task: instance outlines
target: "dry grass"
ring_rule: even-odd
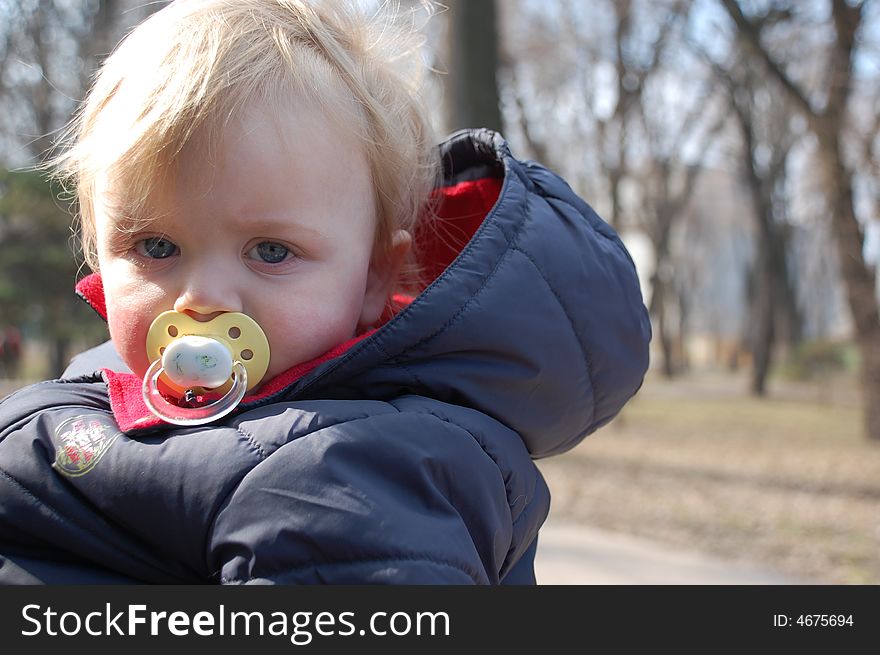
[[[839,378],[820,387],[778,383],[771,386],[770,398],[764,400],[748,397],[743,380],[727,377],[704,377],[667,383],[651,378],[618,419],[566,455],[538,462],[554,495],[554,515],[569,520],[763,566],[821,583],[850,584],[880,584],[880,443],[870,443],[862,436],[858,394],[852,380]]]

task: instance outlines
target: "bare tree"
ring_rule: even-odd
[[[593,152],[597,155],[608,197],[607,221],[617,230],[623,229],[624,202],[622,188],[629,172],[629,154],[632,147],[629,136],[631,122],[638,119],[636,108],[639,103],[647,80],[657,69],[676,23],[686,12],[688,3],[683,0],[670,1],[649,14],[649,20],[657,22],[657,34],[648,40],[637,28],[636,18],[643,7],[632,0],[611,0],[604,5],[609,18],[607,29],[612,35],[606,50],[593,44],[597,37],[586,30],[594,30],[587,17],[596,9],[572,0],[564,0],[558,4],[559,18],[556,34],[540,34],[540,27],[533,27],[533,31],[559,51],[560,44],[552,38],[560,38],[577,53],[570,79],[579,89],[584,109],[595,127],[595,145]],[[517,110],[521,130],[528,145],[538,159],[549,162],[553,155],[532,128],[523,87],[518,81],[515,64],[517,57],[507,51],[502,59]],[[614,76],[613,85],[614,93],[609,107],[597,110],[596,73],[609,59],[613,66]],[[553,54],[545,52],[549,65]]]
[[[689,304],[682,281],[678,279],[679,260],[688,253],[674,247],[676,226],[690,200],[701,168],[699,158],[687,153],[704,152],[723,122],[723,112],[710,104],[687,68],[676,47],[691,4],[675,0],[655,4],[632,0],[585,4],[568,0],[554,5],[543,13],[528,14],[525,2],[515,18],[525,24],[505,50],[505,81],[513,117],[526,144],[536,157],[570,172],[573,179],[584,173],[600,181],[608,197],[604,212],[617,230],[634,229],[646,235],[652,246],[650,308],[661,355],[661,370],[668,376],[678,371]],[[562,124],[559,109],[572,107],[579,123]],[[666,93],[671,88],[685,89],[679,95]]]
[[[5,168],[19,168],[39,163],[52,147],[56,132],[65,124],[83,96],[94,69],[126,28],[166,3],[156,2],[135,8],[123,0],[105,0],[73,3],[55,0],[36,2],[1,2],[0,13],[6,21],[0,23],[0,43],[4,53],[0,63],[0,154]],[[3,169],[0,211],[0,263],[4,276],[20,280],[9,293],[0,294],[0,303],[8,320],[36,320],[44,338],[50,342],[50,373],[57,374],[66,366],[70,344],[83,333],[81,319],[82,305],[72,292],[77,269],[72,256],[67,257],[70,217],[53,197],[55,191],[37,173],[8,173]]]
[[[645,160],[643,172],[639,179],[642,210],[640,223],[642,229],[652,242],[654,257],[654,268],[651,278],[651,295],[649,309],[661,351],[661,371],[666,378],[674,376],[680,367],[681,348],[675,346],[684,342],[684,321],[687,304],[681,293],[677,259],[686,255],[673,249],[673,233],[691,200],[699,175],[703,171],[701,158],[688,162],[683,155],[686,141],[694,136],[694,129],[698,128],[699,143],[693,150],[704,154],[725,123],[726,111],[722,109],[715,110],[713,122],[700,128],[700,117],[713,116],[708,90],[693,95],[689,101],[690,113],[675,125],[657,111],[657,100],[652,96],[643,96],[638,108],[644,131],[644,139],[652,155]]]
[[[55,133],[68,119],[85,92],[95,69],[128,27],[167,4],[166,0],[135,5],[129,0],[96,0],[91,2],[75,3],[48,0],[40,2],[3,3],[2,9],[6,22],[0,29],[0,37],[7,46],[0,64],[0,106],[4,107],[3,120],[0,126],[9,149],[23,151],[30,162],[38,161],[49,151]]]
[[[613,4],[615,20],[615,35],[614,40],[615,52],[616,96],[613,109],[608,119],[597,121],[602,152],[606,155],[601,159],[608,182],[611,205],[610,222],[615,229],[620,229],[622,208],[621,185],[628,171],[628,126],[634,110],[641,101],[646,80],[658,68],[663,52],[670,40],[670,34],[677,21],[687,14],[688,4],[682,0],[676,0],[663,10],[657,37],[647,46],[647,53],[639,53],[633,46],[640,38],[634,31],[634,10],[632,0],[616,0]]]
[[[751,390],[754,395],[765,396],[767,378],[771,364],[775,345],[781,342],[790,347],[800,340],[800,318],[788,265],[789,253],[786,209],[787,203],[784,185],[788,155],[797,137],[791,126],[789,103],[768,89],[766,77],[754,68],[741,50],[735,48],[730,55],[730,64],[723,66],[714,61],[698,45],[695,50],[711,65],[716,77],[728,94],[741,144],[741,168],[749,194],[755,226],[755,256],[749,271],[747,285],[749,318],[742,323],[746,332],[742,340],[749,346],[752,363]]]
[[[721,0],[722,5],[735,23],[737,30],[795,106],[805,117],[818,142],[818,157],[828,201],[841,270],[861,358],[866,433],[869,438],[880,440],[880,324],[874,272],[863,259],[864,234],[855,212],[853,192],[853,172],[847,164],[842,138],[846,124],[851,90],[853,86],[853,60],[866,3],[831,0],[831,13],[834,29],[834,39],[829,43],[820,98],[812,97],[792,75],[788,65],[774,56],[763,37],[764,24],[759,20],[746,16],[737,0]]]

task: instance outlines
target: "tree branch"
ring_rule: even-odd
[[[836,38],[831,48],[831,56],[829,64],[830,77],[829,81],[827,114],[840,115],[845,111],[850,92],[853,67],[852,61],[852,55],[855,44],[855,36],[860,26],[862,6],[850,6],[842,0],[832,0],[832,17],[836,33]]]
[[[770,72],[777,80],[800,109],[805,112],[811,121],[821,117],[820,113],[814,108],[805,94],[790,78],[762,44],[760,37],[760,26],[746,18],[736,0],[721,0],[722,4],[731,18],[735,23],[741,36],[746,39],[760,58],[765,64]]]

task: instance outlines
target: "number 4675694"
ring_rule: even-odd
[[[805,614],[799,615],[795,623],[800,626],[807,627],[824,627],[853,626],[853,615]]]

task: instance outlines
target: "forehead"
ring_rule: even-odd
[[[142,222],[194,214],[208,214],[273,221],[279,216],[313,214],[326,222],[341,216],[373,225],[375,219],[374,192],[368,161],[357,135],[307,101],[295,100],[281,109],[273,103],[257,102],[244,105],[222,125],[206,125],[197,132],[167,166],[152,172],[151,187],[143,201],[131,193],[128,176],[108,173],[98,179],[98,200],[106,209],[106,214],[118,226],[137,230]]]
[[[221,125],[210,124],[199,130],[174,161],[175,177],[193,184],[223,172],[230,175],[229,183],[259,174],[293,184],[301,177],[316,178],[318,172],[324,173],[328,183],[340,175],[355,174],[368,168],[365,152],[353,131],[311,102],[299,99],[281,107],[272,102],[258,101],[243,105]]]

